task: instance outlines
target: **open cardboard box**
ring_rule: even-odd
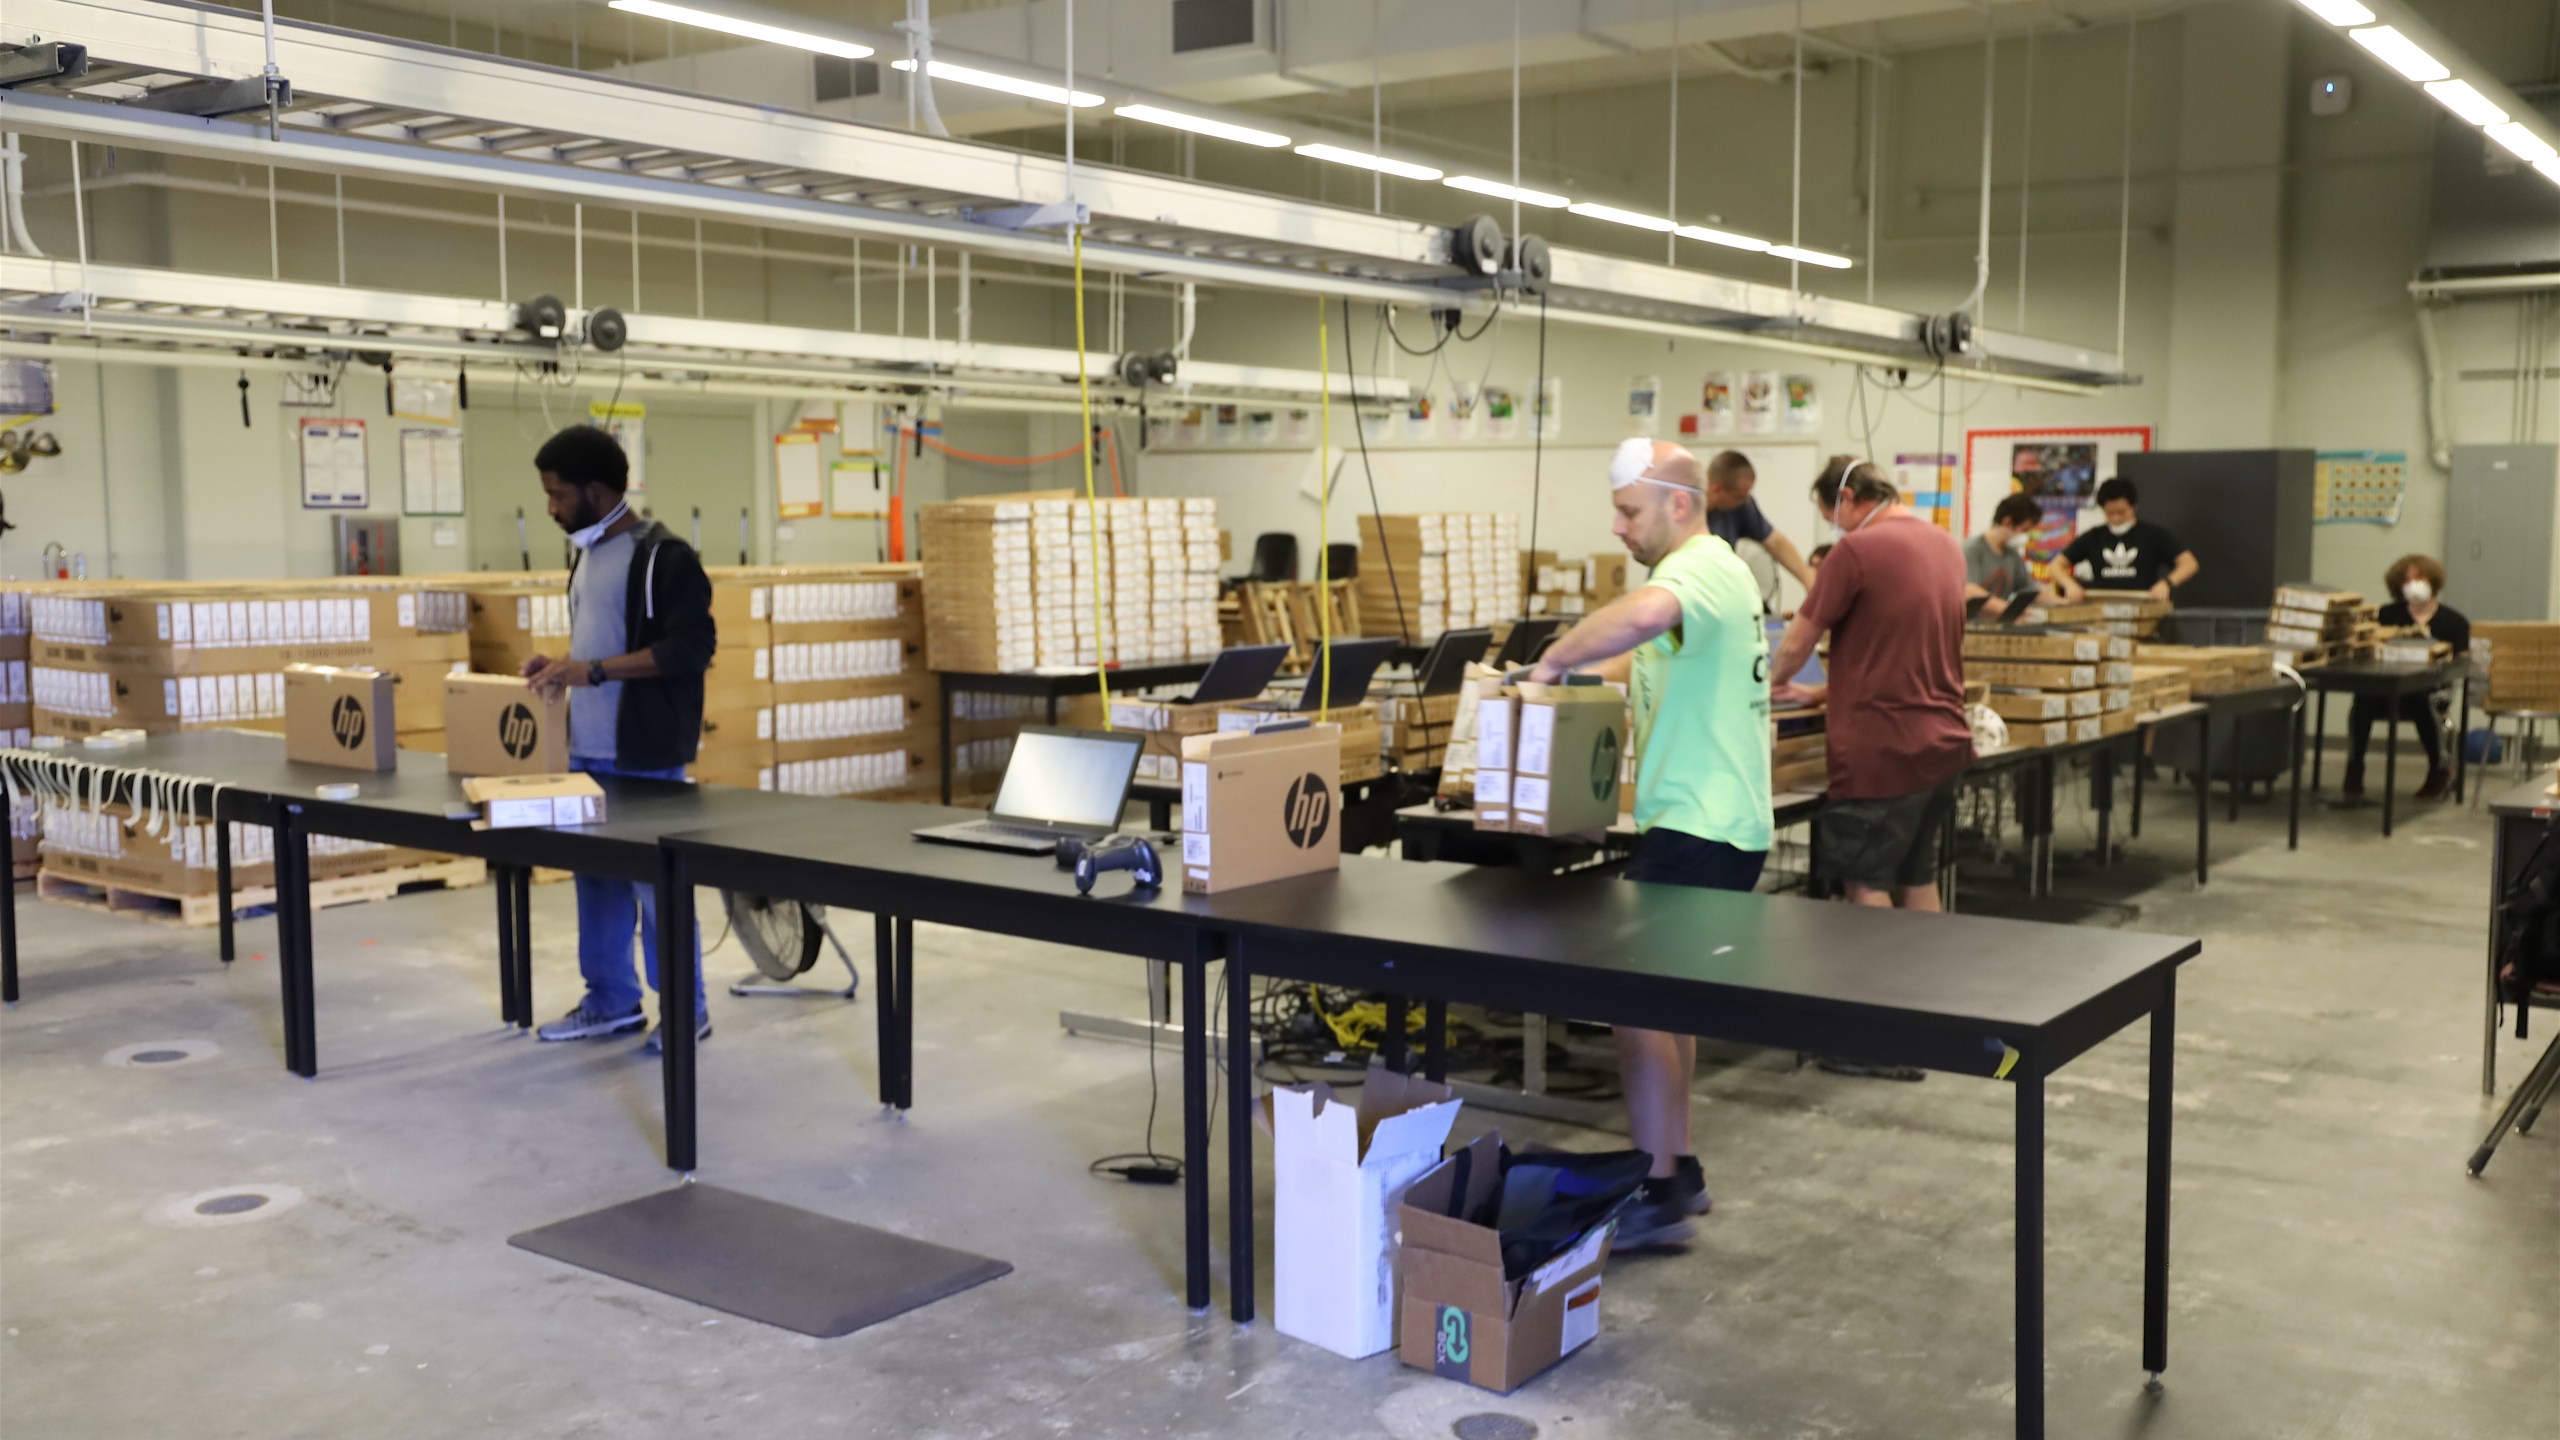
[[[1394,1222],[1406,1185],[1437,1163],[1460,1105],[1447,1087],[1373,1065],[1363,1080],[1356,1106],[1322,1083],[1274,1090],[1264,1101],[1274,1139],[1274,1316],[1278,1331],[1354,1359],[1378,1353],[1394,1343]]]
[[[1552,1259],[1518,1280],[1506,1280],[1498,1231],[1449,1217],[1477,1212],[1501,1182],[1500,1135],[1489,1132],[1411,1183],[1399,1212],[1398,1277],[1401,1286],[1399,1352],[1403,1364],[1506,1394],[1597,1336],[1599,1294],[1615,1222],[1600,1224]],[[1455,1194],[1463,1175],[1465,1194]]]

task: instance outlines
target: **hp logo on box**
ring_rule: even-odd
[[[1286,795],[1284,805],[1284,828],[1291,843],[1299,849],[1312,848],[1324,840],[1328,830],[1332,807],[1331,789],[1322,778],[1311,772],[1293,782]]]
[[[511,758],[521,760],[531,755],[537,742],[539,729],[537,719],[523,703],[513,703],[500,716],[499,736],[502,747]]]
[[[334,703],[332,711],[332,734],[341,748],[354,749],[363,743],[367,730],[367,718],[362,704],[353,696],[341,696]]]

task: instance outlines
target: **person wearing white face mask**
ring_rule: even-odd
[[[2379,609],[2377,619],[2382,628],[2423,628],[2432,639],[2447,644],[2457,657],[2469,653],[2470,622],[2459,612],[2441,602],[2447,574],[2439,561],[2423,554],[2409,554],[2395,561],[2385,572],[2385,588],[2393,598]],[[2452,778],[2443,753],[2444,718],[2438,707],[2439,695],[2408,695],[2397,701],[2401,718],[2411,721],[2418,733],[2429,767],[2417,799],[2439,799],[2449,790]],[[2375,722],[2392,718],[2393,702],[2382,698],[2357,696],[2349,711],[2349,755],[2343,792],[2350,800],[2363,797],[2365,760]]]
[[[2028,554],[2030,538],[2042,519],[2042,509],[2033,497],[2015,493],[2001,499],[1985,532],[1965,541],[1966,584],[1964,593],[1968,599],[1987,597],[2005,599],[2035,587]]]
[[[2138,492],[2132,481],[2118,476],[2101,484],[2095,494],[2106,521],[2075,538],[2054,570],[2054,583],[2066,602],[2078,601],[2086,589],[2145,592],[2164,603],[2197,574],[2200,567],[2194,555],[2165,527],[2138,519]]]
[[[563,656],[535,655],[521,667],[529,688],[569,694],[570,767],[577,771],[681,781],[700,744],[705,674],[718,646],[710,583],[693,548],[656,521],[645,521],[627,505],[628,459],[610,433],[582,424],[560,431],[534,457],[551,517],[576,549],[569,580],[570,646]],[[646,1023],[642,989],[634,974],[634,930],[640,932],[653,988],[659,977],[654,891],[648,886],[580,874],[575,877],[584,996],[576,1010],[538,1029],[541,1041],[598,1039],[639,1029]],[[694,1014],[697,1038],[709,1036],[696,934]],[[652,1030],[645,1048],[657,1052],[663,1036]]]

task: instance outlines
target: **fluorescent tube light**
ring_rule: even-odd
[[[2424,87],[2426,92],[2463,120],[2476,126],[2486,127],[2507,123],[2510,118],[2507,112],[2490,101],[2467,82],[2459,80],[2446,80],[2427,83]]]
[[[932,78],[1078,108],[1096,107],[1104,103],[1103,96],[959,65],[939,60],[930,61],[928,73]],[[892,69],[911,73],[915,67],[912,60],[892,61]]]
[[[2371,24],[2376,18],[2374,13],[2356,0],[2298,0],[2304,8],[2326,23],[2337,26],[2357,26]]]
[[[2485,128],[2488,136],[2523,161],[2536,164],[2560,156],[2560,151],[2522,123],[2511,121]]]
[[[863,59],[876,53],[870,46],[654,0],[610,0],[610,9],[849,59]]]
[[[2533,168],[2548,179],[2560,184],[2560,158],[2535,161]]]
[[[1296,146],[1295,154],[1371,170],[1413,180],[1433,180],[1443,178],[1444,172],[1439,169],[1370,153],[1351,150],[1328,144],[1318,143]]]
[[[1265,148],[1276,148],[1290,144],[1290,137],[1273,132],[1142,104],[1130,104],[1114,108],[1114,114],[1120,117]]]
[[[1743,234],[1693,225],[1682,225],[1673,232],[1681,237],[1745,251],[1764,252],[1772,249],[1771,242]]]
[[[2394,27],[2383,25],[2350,30],[2350,38],[2409,81],[2422,83],[2447,79],[2451,72],[2447,67]]]
[[[1834,269],[1849,269],[1855,263],[1847,257],[1789,245],[1772,245],[1767,252],[1771,256]]]
[[[1514,200],[1522,204],[1552,209],[1567,207],[1570,197],[1468,175],[1447,177],[1443,183],[1450,187],[1502,199]]]
[[[1659,233],[1669,232],[1677,228],[1674,221],[1605,205],[1584,202],[1569,205],[1569,213],[1652,231]]]

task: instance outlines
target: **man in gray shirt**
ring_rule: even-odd
[[[1966,571],[1966,597],[2004,599],[2035,588],[2028,552],[2031,538],[2043,515],[2037,500],[2021,493],[2003,497],[1993,512],[1992,521],[1982,534],[1966,539],[1963,548]]]

